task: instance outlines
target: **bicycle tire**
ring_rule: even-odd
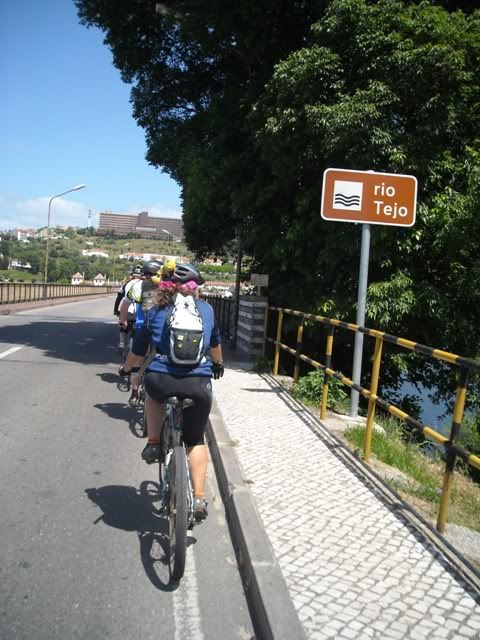
[[[187,463],[185,450],[182,444],[173,448],[170,464],[170,501],[168,513],[169,525],[169,565],[171,578],[176,581],[180,580],[184,573],[185,568],[187,541],[188,515],[188,496]]]
[[[145,438],[148,434],[147,419],[145,407],[143,404],[142,418],[140,428],[141,437]]]
[[[142,414],[140,425],[140,431],[141,437],[147,437],[148,433],[147,424],[147,420],[145,404],[145,390],[143,380],[139,388],[139,395],[138,406],[141,408]]]

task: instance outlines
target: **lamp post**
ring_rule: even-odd
[[[173,238],[177,243],[181,243],[181,240],[176,236],[167,230],[165,229],[161,229],[161,231],[167,234]]]
[[[46,292],[48,273],[48,266],[49,246],[50,224],[51,204],[53,200],[65,194],[85,188],[86,184],[80,184],[66,191],[51,197],[49,201],[48,212],[47,230],[46,243],[45,268],[44,277],[44,298],[46,298]]]

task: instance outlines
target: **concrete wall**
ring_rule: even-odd
[[[236,350],[250,356],[254,359],[254,357],[263,353],[263,343],[265,312],[268,302],[267,298],[251,296],[240,296],[239,305],[239,312],[236,345]]]

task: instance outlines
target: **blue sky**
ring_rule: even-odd
[[[103,43],[103,35],[99,30],[86,28],[79,24],[73,0],[3,0],[0,4],[0,76],[3,82],[0,104],[0,229],[46,226],[49,198],[84,182],[87,188],[53,200],[51,213],[52,224],[87,226],[89,208],[93,214],[93,223],[97,224],[99,211],[136,212],[147,210],[151,216],[181,217],[180,191],[178,185],[165,174],[149,165],[145,160],[146,146],[143,130],[138,127],[131,114],[130,87],[122,83],[118,70],[113,66],[111,53]]]

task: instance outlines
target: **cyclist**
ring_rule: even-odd
[[[162,266],[161,262],[154,260],[150,260],[143,264],[140,278],[134,281],[130,287],[126,288],[126,299],[133,305],[134,323],[134,332],[142,327],[145,319],[145,315],[153,305],[153,294],[160,280],[160,273]],[[131,379],[132,386],[131,395],[128,402],[132,406],[136,406],[138,402],[138,392],[140,381],[137,376],[133,375]],[[119,319],[122,320],[122,311]]]
[[[121,289],[123,290],[123,298],[118,302],[117,309],[119,320],[119,341],[118,350],[123,355],[125,348],[126,335],[133,332],[133,325],[135,318],[135,310],[134,306],[126,297],[127,292],[142,275],[142,267],[139,263],[133,267],[133,268],[129,277]]]
[[[160,453],[160,435],[165,415],[164,402],[169,396],[187,397],[193,399],[194,405],[184,410],[184,428],[183,437],[187,450],[194,495],[194,510],[196,519],[204,519],[207,515],[207,503],[205,497],[205,482],[207,466],[207,451],[204,439],[204,433],[212,403],[212,391],[211,378],[217,379],[223,376],[224,370],[219,331],[215,321],[213,309],[206,301],[196,299],[196,304],[203,322],[204,343],[209,350],[209,355],[204,355],[198,364],[189,366],[173,364],[170,358],[168,324],[167,319],[173,307],[174,295],[193,295],[198,299],[198,286],[204,282],[196,268],[190,265],[177,265],[170,281],[161,281],[155,304],[148,314],[147,321],[135,336],[132,349],[120,374],[125,375],[141,366],[150,341],[152,341],[157,351],[157,356],[148,367],[145,379],[148,440],[141,456],[149,464],[158,461]]]

